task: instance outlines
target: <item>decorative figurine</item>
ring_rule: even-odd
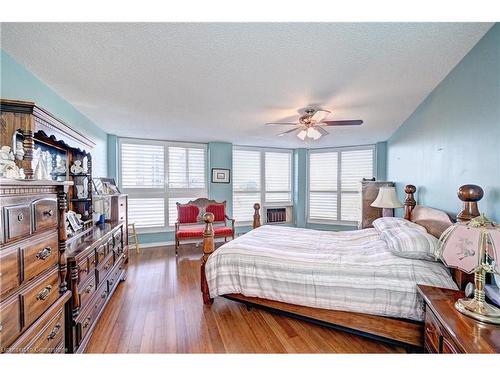
[[[16,145],[15,158],[18,160],[23,160],[25,152],[24,150],[23,143],[20,141],[16,141]]]
[[[65,174],[66,172],[66,161],[59,155],[57,155],[56,158],[56,165],[55,172],[59,174]]]
[[[23,171],[22,175],[20,171],[15,162],[15,157],[11,150],[10,146],[2,146],[0,149],[0,176],[12,179],[18,179],[25,175]]]
[[[46,162],[46,158],[43,152],[40,148],[36,149],[35,150],[35,156],[36,157],[33,159],[37,161],[34,173],[34,178],[38,180],[51,180],[51,176],[48,172]]]
[[[84,170],[82,166],[82,161],[80,160],[75,160],[73,163],[73,164],[70,169],[71,173],[76,174],[80,174],[84,173]]]
[[[86,194],[84,185],[75,185],[75,187],[77,191],[77,196],[79,199],[83,199],[87,198],[87,194]]]

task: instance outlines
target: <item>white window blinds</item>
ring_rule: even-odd
[[[123,143],[121,145],[121,184],[122,188],[164,188],[164,149],[163,145]]]
[[[168,149],[169,171],[169,188],[205,188],[205,150],[201,148],[169,147]]]
[[[323,152],[321,153],[311,153],[309,160],[309,218],[321,220],[337,220],[337,208],[338,162],[338,152]]]
[[[177,219],[176,202],[184,203],[190,200],[207,196],[206,169],[206,146],[197,144],[184,144],[171,142],[151,141],[128,139],[120,139],[120,181],[123,192],[129,194],[129,220],[135,223],[137,228],[150,231],[158,231],[174,225]]]
[[[253,218],[253,203],[261,203],[261,154],[259,150],[233,149],[233,217],[238,221],[251,221]]]
[[[360,198],[360,181],[364,178],[372,178],[374,174],[374,148],[370,146],[366,148],[351,150],[347,149],[335,151],[310,151],[309,156],[309,212],[308,217],[310,221],[330,221],[354,223],[360,220],[361,205]]]
[[[374,174],[373,171],[373,149],[363,149],[365,150],[342,151],[341,156],[341,221],[354,221],[359,222],[361,219],[361,206],[360,181],[364,178],[372,178]]]
[[[265,202],[291,202],[291,152],[265,152]]]

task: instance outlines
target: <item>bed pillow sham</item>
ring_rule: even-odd
[[[411,228],[427,233],[427,230],[422,226],[414,223],[405,219],[396,217],[382,217],[374,220],[372,224],[377,231],[381,234],[386,230],[394,228]]]
[[[401,257],[413,259],[418,259],[430,261],[436,261],[435,254],[438,243],[438,240],[433,236],[427,233],[417,229],[408,227],[397,227],[385,230],[379,236],[386,242],[389,249],[393,254]]]

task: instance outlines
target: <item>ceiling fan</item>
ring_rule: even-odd
[[[329,126],[344,126],[359,125],[363,124],[363,120],[339,120],[329,121],[325,119],[331,111],[323,109],[307,108],[305,110],[305,114],[300,117],[297,122],[282,122],[266,123],[266,125],[290,125],[295,126],[294,128],[278,134],[277,136],[281,136],[298,131],[296,135],[303,141],[307,139],[317,140],[320,138],[329,134],[329,132],[322,127]]]

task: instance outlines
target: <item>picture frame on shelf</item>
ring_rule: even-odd
[[[75,232],[79,231],[83,227],[79,219],[74,211],[68,211],[66,214],[66,218],[73,232]]]
[[[212,168],[212,178],[211,182],[214,183],[224,183],[229,184],[230,182],[230,169]]]
[[[93,178],[93,182],[95,193],[99,195],[107,195],[122,194],[117,186],[114,178],[102,177],[98,178]]]

